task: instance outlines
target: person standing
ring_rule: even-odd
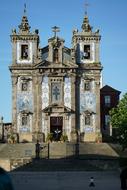
[[[39,159],[40,157],[40,153],[41,147],[38,139],[36,145],[35,143],[35,148],[36,158]]]

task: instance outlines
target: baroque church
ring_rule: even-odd
[[[88,15],[85,14],[81,27],[81,31],[74,30],[72,36],[72,47],[69,48],[64,45],[65,40],[58,36],[57,32],[60,30],[57,26],[53,27],[54,36],[49,39],[46,47],[40,47],[40,41],[39,30],[36,29],[34,32],[31,32],[29,23],[25,11],[21,23],[17,32],[14,28],[11,35],[12,49],[12,63],[9,68],[11,73],[12,85],[12,121],[13,131],[18,134],[20,143],[21,141],[26,140],[30,142],[34,141],[36,134],[45,142],[49,134],[53,134],[53,141],[59,141],[62,136],[66,136],[69,142],[73,142],[77,140],[77,138],[82,142],[95,142],[101,137],[100,116],[100,98],[101,76],[102,66],[100,62],[99,49],[101,37],[99,33],[99,30],[93,31],[92,27],[89,22]]]

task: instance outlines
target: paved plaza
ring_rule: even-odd
[[[121,190],[120,185],[119,172],[78,172],[74,171],[76,172],[12,172],[11,175],[15,190],[91,190]],[[95,187],[89,187],[91,177],[94,177]]]

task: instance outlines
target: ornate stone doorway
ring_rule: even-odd
[[[50,117],[50,132],[53,133],[53,140],[58,141],[59,141],[62,134],[63,124],[63,117]]]

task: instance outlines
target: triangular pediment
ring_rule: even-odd
[[[42,61],[38,63],[35,65],[34,64],[34,68],[39,68],[37,69],[46,68],[77,68],[78,66],[74,63],[70,61],[67,61],[63,63],[56,63],[50,62],[46,60]]]
[[[87,115],[95,114],[95,112],[94,112],[90,109],[88,109],[84,111],[84,114]]]
[[[34,68],[39,68],[50,67],[51,63],[52,62],[48,62],[47,60],[43,60],[45,61],[42,61],[38,63],[35,65],[34,64]]]
[[[44,113],[53,113],[53,109],[55,108],[56,109],[54,110],[59,109],[57,110],[62,109],[64,113],[73,113],[75,112],[71,109],[65,106],[61,106],[57,104],[53,104],[48,106],[42,110]]]

